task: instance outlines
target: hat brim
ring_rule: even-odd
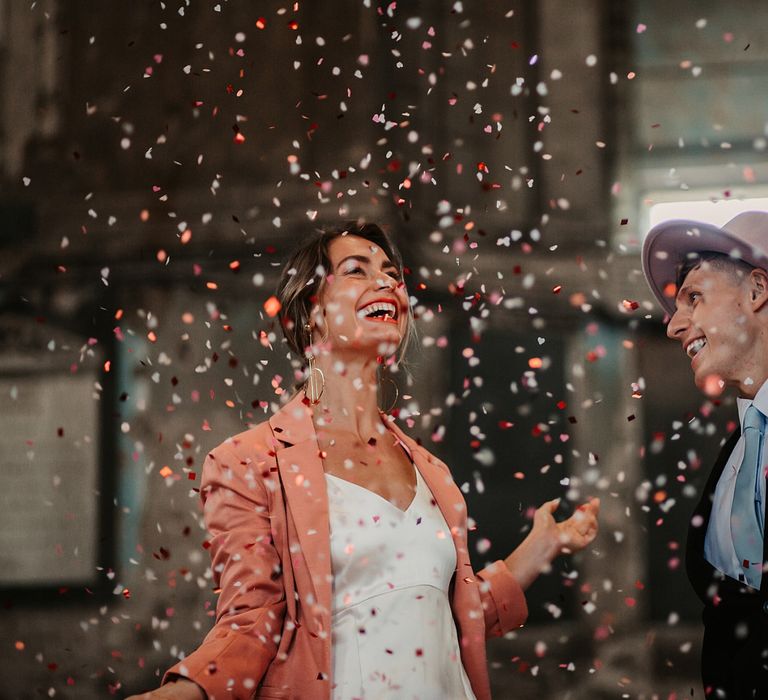
[[[675,284],[679,266],[695,253],[714,252],[729,256],[757,267],[765,267],[766,261],[752,246],[722,229],[711,224],[690,220],[670,220],[661,223],[652,228],[644,241],[642,258],[643,270],[647,281],[654,295],[664,310],[671,316],[676,310],[675,298],[664,293],[670,283]]]

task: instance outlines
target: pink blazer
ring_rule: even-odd
[[[163,682],[180,675],[198,683],[212,700],[259,698],[326,700],[331,698],[331,615],[332,581],[326,484],[310,407],[301,391],[266,422],[225,441],[209,454],[203,469],[201,490],[214,578],[220,592],[215,625],[198,648],[166,673]],[[501,635],[522,625],[528,615],[523,591],[501,560],[477,573],[472,570],[467,549],[467,514],[465,502],[446,465],[406,435],[392,422],[385,421],[390,431],[409,449],[415,464],[430,489],[452,533],[458,564],[450,590],[451,606],[458,633],[462,661],[477,700],[490,699],[485,647],[485,637]]]

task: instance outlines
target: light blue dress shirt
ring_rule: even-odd
[[[705,538],[704,555],[706,560],[719,571],[736,580],[744,581],[744,569],[736,554],[732,539],[730,519],[737,474],[744,454],[743,420],[746,410],[752,404],[766,416],[768,416],[768,380],[759,389],[754,399],[737,398],[738,412],[742,435],[736,444],[724,468],[715,490],[712,509]],[[766,489],[765,468],[762,468],[756,482],[756,494],[763,505],[760,509],[761,528],[764,532],[764,520]],[[764,440],[761,456],[761,464],[766,465],[766,444],[768,440]]]

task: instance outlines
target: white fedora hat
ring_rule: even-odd
[[[681,265],[705,252],[713,252],[727,255],[756,267],[768,269],[768,211],[747,211],[736,216],[721,227],[706,223],[689,220],[669,220],[654,226],[645,238],[642,254],[643,271],[650,288],[663,309],[671,315],[675,312],[676,278]]]

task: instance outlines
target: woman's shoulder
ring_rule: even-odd
[[[420,443],[417,447],[426,457],[427,461],[437,466],[450,474],[451,474],[450,468],[447,464]]]
[[[208,452],[208,458],[219,463],[231,463],[227,466],[234,466],[235,462],[248,463],[274,457],[275,451],[275,440],[268,420],[264,420],[235,435],[228,437]]]
[[[274,407],[272,415],[245,430],[226,439],[209,452],[209,457],[219,460],[225,458],[252,461],[256,459],[275,459],[276,451],[290,444],[310,437],[314,432],[310,411],[304,400],[303,393],[297,392],[291,396],[281,405]]]
[[[450,473],[450,468],[438,457],[427,448],[420,439],[411,436],[390,417],[385,419],[389,426],[389,428],[404,445],[411,454],[418,453],[429,462],[437,466]]]
[[[212,492],[222,487],[244,494],[251,498],[257,494],[275,490],[277,486],[275,463],[274,439],[268,421],[264,421],[224,440],[208,452],[202,469],[201,494],[205,502]]]

